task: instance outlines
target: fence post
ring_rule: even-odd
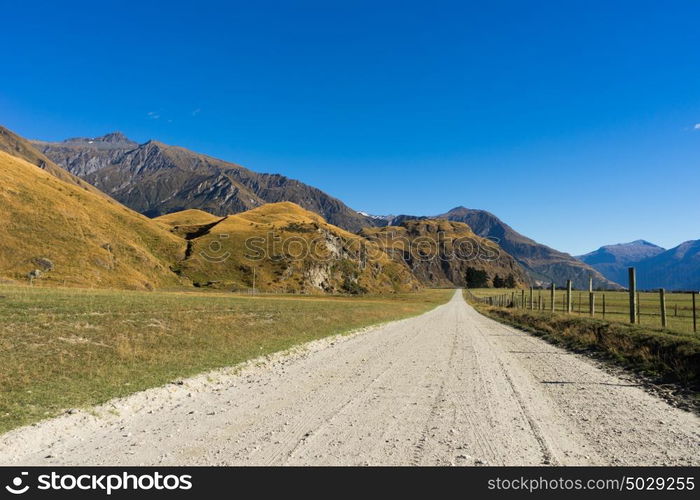
[[[555,311],[555,291],[556,287],[554,282],[552,282],[551,289],[551,312],[554,313]]]
[[[589,297],[590,303],[590,314],[592,318],[595,314],[595,293],[591,292]]]
[[[628,285],[629,293],[629,307],[630,323],[633,324],[637,321],[637,314],[636,291],[636,276],[634,267],[629,267],[628,270],[629,287]]]
[[[566,311],[569,315],[572,311],[572,280],[567,280],[566,302]]]
[[[692,292],[692,309],[693,315],[692,313],[693,319],[693,330],[696,334],[697,333],[697,329],[696,310],[696,293],[698,292]]]
[[[641,296],[639,291],[636,295],[637,299],[637,323],[641,325]]]
[[[605,292],[602,292],[602,311],[603,319],[605,319],[606,311],[606,299]]]
[[[593,287],[593,278],[589,276],[589,312],[590,316],[594,316],[595,312],[594,298]]]
[[[521,291],[521,308],[524,309],[525,309],[525,291],[523,288]]]
[[[534,309],[533,289],[533,288],[531,285],[529,292],[529,307],[531,310]]]
[[[541,291],[542,290],[538,291],[538,310],[541,310],[542,308],[542,298]]]
[[[667,327],[666,307],[665,292],[664,288],[659,288],[660,298],[661,319],[662,327]]]

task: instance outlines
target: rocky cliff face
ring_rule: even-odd
[[[195,285],[238,290],[258,290],[291,293],[333,293],[354,294],[410,291],[421,287],[405,263],[392,261],[375,243],[331,225],[317,215],[289,202],[267,204],[252,210],[219,219],[189,210],[160,217],[155,220],[169,225],[174,233],[186,239],[189,243],[184,259],[175,266],[176,273],[191,280]],[[202,223],[192,224],[193,219]]]
[[[380,245],[396,262],[405,262],[419,280],[427,286],[454,286],[475,288],[499,286],[518,287],[524,286],[527,281],[527,277],[517,262],[494,242],[478,236],[464,223],[441,220],[404,220],[400,225],[381,228],[366,228],[359,234]]]
[[[57,143],[35,141],[34,145],[55,162],[136,211],[152,217],[191,208],[196,208],[221,216],[251,209],[269,203],[288,201],[321,215],[332,224],[351,231],[357,231],[363,227],[377,225],[376,221],[351,209],[340,201],[315,188],[281,175],[256,173],[241,166],[187,150],[153,141],[138,145],[118,132],[97,138],[76,138]]]

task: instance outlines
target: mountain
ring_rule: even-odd
[[[691,240],[683,243],[674,248],[665,251],[642,261],[637,264],[637,275],[638,289],[649,289],[664,288],[672,290],[700,290],[700,240]]]
[[[647,259],[663,253],[665,249],[647,241],[643,240],[637,240],[632,242],[603,246],[596,250],[587,254],[576,257],[597,270],[607,278],[618,283],[626,285],[628,281],[628,267],[632,266],[636,266],[641,262]]]
[[[170,225],[172,231],[187,240],[188,247],[184,257],[175,267],[176,272],[190,279],[198,286],[243,290],[256,289],[266,291],[296,293],[379,293],[408,291],[420,288],[419,283],[405,264],[393,261],[374,243],[328,223],[320,216],[289,202],[267,204],[242,213],[220,217],[197,210],[189,210],[157,217],[156,221]]]
[[[528,281],[535,286],[548,286],[553,280],[558,287],[564,287],[568,279],[572,280],[574,287],[579,288],[588,288],[589,276],[593,276],[594,288],[619,289],[620,285],[608,279],[591,267],[568,254],[558,251],[524,236],[513,229],[494,215],[484,210],[469,209],[464,207],[456,207],[448,212],[432,217],[466,223],[477,235],[494,241],[520,264],[528,276]],[[415,219],[425,219],[431,217],[418,217],[407,215],[399,215],[388,222],[392,225],[400,224],[405,221]]]
[[[322,216],[330,223],[355,233],[363,227],[379,225],[381,221],[353,210],[340,201],[313,187],[277,174],[256,173],[241,166],[188,150],[154,141],[138,145],[119,132],[95,138],[77,138],[55,143],[38,141],[32,142],[42,153],[56,163],[134,210],[151,217],[194,208],[220,216],[242,212],[269,203],[289,201]]]
[[[29,273],[33,273],[36,284],[63,285],[103,288],[107,287],[141,289],[181,285],[187,282],[171,271],[170,266],[184,255],[186,242],[172,233],[165,227],[125,207],[101,194],[53,174],[22,158],[10,155],[3,151],[0,155],[0,204],[3,214],[0,225],[0,277],[25,282],[29,281]],[[40,158],[32,150],[24,150],[19,153],[28,158]]]
[[[512,287],[524,286],[528,278],[515,260],[492,241],[479,237],[465,223],[442,220],[423,219],[402,221],[400,225],[380,228],[365,228],[359,234],[380,245],[396,262],[406,263],[413,273],[424,285],[431,286],[490,287],[500,280]]]

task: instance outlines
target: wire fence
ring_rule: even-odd
[[[517,308],[592,317],[614,321],[622,321],[645,326],[660,327],[681,332],[698,332],[697,291],[669,292],[663,289],[653,292],[636,292],[633,279],[630,288],[626,291],[593,291],[591,286],[588,291],[572,290],[570,281],[566,288],[557,289],[554,285],[546,289],[478,289],[465,291],[471,300],[495,307]],[[635,271],[629,271],[631,276]]]

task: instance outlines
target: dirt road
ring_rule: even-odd
[[[646,393],[631,379],[616,378],[597,367],[595,363],[484,317],[465,304],[458,290],[450,302],[421,316],[389,324],[349,336],[318,341],[292,352],[234,370],[223,370],[117,400],[89,412],[81,411],[0,436],[0,464],[184,464],[296,464],[529,465],[550,464],[679,465],[700,463],[700,419]]]

